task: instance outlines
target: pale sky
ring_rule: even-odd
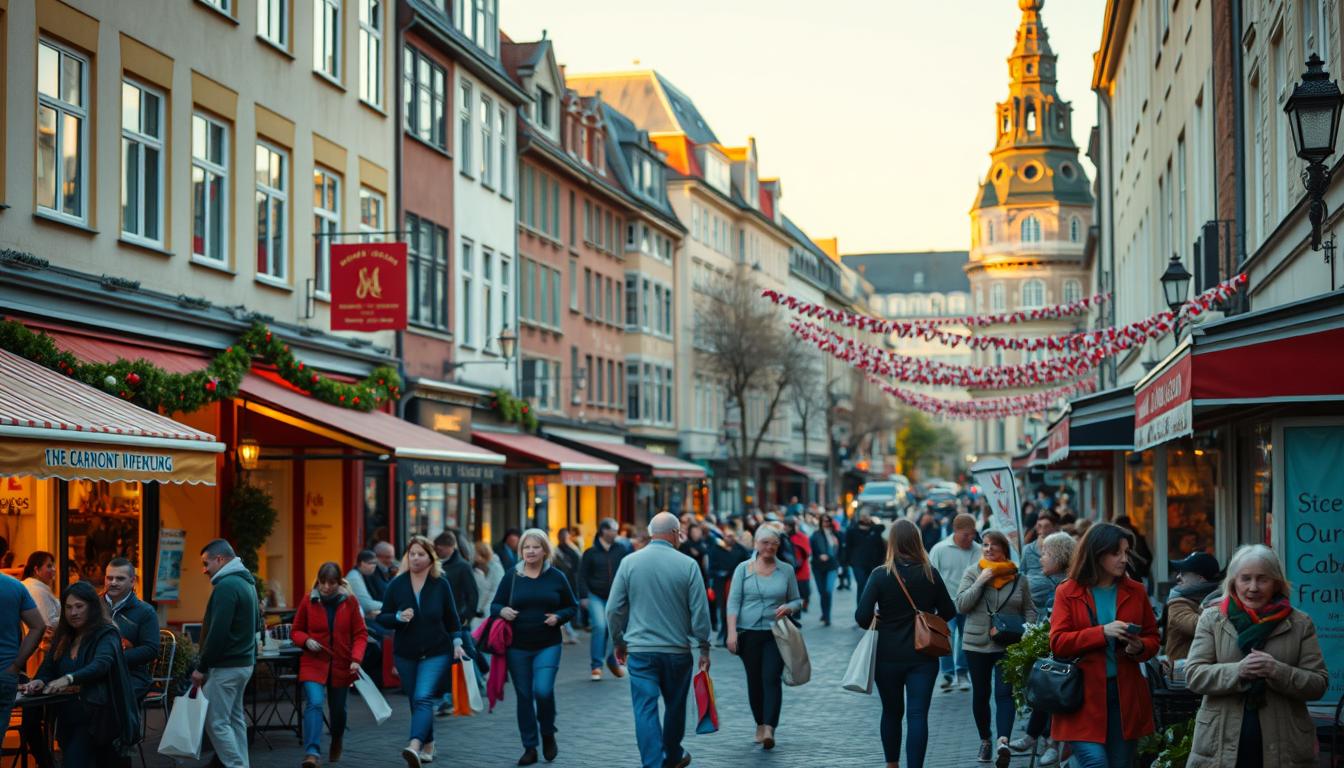
[[[792,0],[584,0],[570,4],[546,0],[500,0],[501,29],[517,42],[539,39],[544,29],[554,42],[559,63],[577,74],[639,68],[656,68],[693,99],[721,142],[732,146],[756,137],[762,177],[781,177],[784,211],[812,237],[839,237],[841,252],[969,248],[969,211],[993,145],[995,104],[1007,96],[1007,65],[1021,13],[1015,0],[828,0],[819,4]],[[1092,55],[1099,43],[1104,0],[1049,0],[1042,12],[1059,65],[1059,93],[1074,106],[1074,136],[1082,154],[1097,116],[1091,89]]]

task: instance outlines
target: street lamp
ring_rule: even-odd
[[[237,457],[240,468],[248,471],[255,470],[258,465],[261,448],[260,443],[255,439],[250,437],[246,437],[239,440],[237,448]]]
[[[1160,278],[1161,283],[1167,305],[1172,312],[1177,312],[1186,299],[1191,275],[1185,268],[1177,255],[1173,254],[1170,259],[1167,268]]]
[[[506,324],[497,339],[501,354],[504,359],[506,366],[513,355],[518,337]]]
[[[1297,156],[1309,164],[1302,174],[1302,179],[1310,199],[1308,217],[1311,224],[1312,250],[1322,250],[1321,230],[1326,214],[1324,194],[1330,180],[1330,171],[1324,164],[1324,160],[1334,154],[1337,134],[1344,98],[1336,82],[1330,81],[1319,56],[1313,53],[1307,63],[1307,69],[1284,108],[1289,119]]]
[[[516,346],[518,336],[505,325],[496,340],[500,351],[501,359],[454,361],[444,361],[443,366],[443,373],[446,377],[461,367],[469,365],[503,364],[507,369],[510,365]]]

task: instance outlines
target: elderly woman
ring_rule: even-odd
[[[762,744],[764,749],[773,749],[782,703],[782,680],[784,664],[771,629],[775,621],[799,612],[802,604],[793,568],[778,557],[780,534],[773,526],[760,525],[754,537],[755,555],[735,569],[730,587],[727,614],[727,646],[729,651],[741,657],[747,675],[749,703],[757,726],[754,741]]]
[[[1067,578],[1067,572],[1077,544],[1070,534],[1060,531],[1048,535],[1034,542],[1039,558],[1039,570],[1028,577],[1033,601],[1036,606],[1040,620],[1048,622],[1054,604],[1056,588]],[[1026,735],[1010,742],[1009,747],[1016,752],[1034,751],[1038,740],[1049,732],[1050,720],[1048,713],[1038,710],[1032,710],[1026,729]],[[1045,767],[1056,765],[1059,761],[1059,750],[1047,740],[1044,750],[1036,764]]]
[[[1239,547],[1230,561],[1223,585],[1224,598],[1217,609],[1206,610],[1200,618],[1187,660],[1186,678],[1189,689],[1204,696],[1196,721],[1188,768],[1223,767],[1304,768],[1317,765],[1315,729],[1305,703],[1321,698],[1328,688],[1328,676],[1312,618],[1289,604],[1290,588],[1277,555],[1263,544]]]

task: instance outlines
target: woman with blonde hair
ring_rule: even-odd
[[[539,744],[546,762],[553,761],[558,753],[554,689],[562,648],[561,626],[575,617],[578,603],[569,582],[558,568],[552,566],[552,547],[547,533],[533,527],[522,533],[518,546],[520,558],[516,566],[506,572],[495,593],[490,614],[512,624],[512,642],[507,652],[507,667],[517,695],[517,721],[524,752],[517,765],[530,765],[537,762]]]
[[[367,631],[359,602],[352,594],[338,564],[328,561],[319,567],[310,598],[299,605],[293,621],[291,639],[304,652],[300,659],[299,680],[306,696],[302,719],[302,730],[305,749],[304,768],[315,768],[320,761],[324,706],[329,706],[331,741],[328,760],[338,762],[342,752],[343,735],[346,729],[346,703],[347,695],[357,676],[367,645]]]
[[[956,609],[940,574],[929,562],[919,529],[910,520],[898,519],[889,533],[886,563],[871,574],[858,601],[855,617],[859,627],[868,628],[877,617],[878,643],[876,657],[875,681],[883,706],[880,730],[887,768],[899,766],[903,718],[907,727],[906,760],[908,768],[922,768],[928,741],[928,712],[939,667],[937,658],[922,654],[914,648],[915,610],[936,614],[948,622],[956,616]]]
[[[408,539],[399,574],[387,585],[382,610],[377,619],[378,624],[394,632],[394,664],[411,706],[410,740],[401,754],[409,768],[420,768],[422,763],[432,761],[435,755],[433,729],[435,708],[441,696],[443,681],[451,664],[466,657],[459,631],[461,626],[451,587],[443,574],[432,543],[427,537],[417,535]]]
[[[498,585],[504,576],[504,569],[498,557],[486,541],[477,541],[474,546],[473,573],[478,590],[477,619],[473,621],[473,625],[481,623],[488,612]]]
[[[1312,618],[1289,603],[1291,589],[1277,555],[1269,548],[1259,544],[1240,547],[1229,562],[1223,586],[1223,599],[1216,609],[1205,610],[1200,618],[1185,666],[1187,688],[1204,696],[1196,721],[1188,768],[1219,766],[1226,768],[1293,768],[1317,765],[1315,729],[1305,703],[1321,698],[1328,688],[1329,678]]]

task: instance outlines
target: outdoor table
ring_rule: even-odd
[[[298,672],[302,649],[291,644],[274,650],[267,650],[257,653],[254,673],[249,683],[251,694],[250,720],[249,735],[260,735],[270,750],[271,746],[264,733],[270,731],[288,731],[301,738],[300,686],[298,680]],[[259,701],[257,673],[264,666],[275,683],[270,700],[266,702]],[[286,669],[294,672],[293,691],[287,693],[281,683],[281,675]],[[286,701],[293,707],[286,718],[281,711],[281,705]]]
[[[54,734],[55,708],[63,703],[74,699],[78,692],[77,687],[71,687],[60,693],[52,694],[43,693],[27,695],[21,693],[15,697],[14,707],[22,709],[39,708],[43,709],[43,728],[49,753],[54,753]],[[18,764],[26,768],[30,754],[28,745],[21,736],[20,745],[17,754]]]

